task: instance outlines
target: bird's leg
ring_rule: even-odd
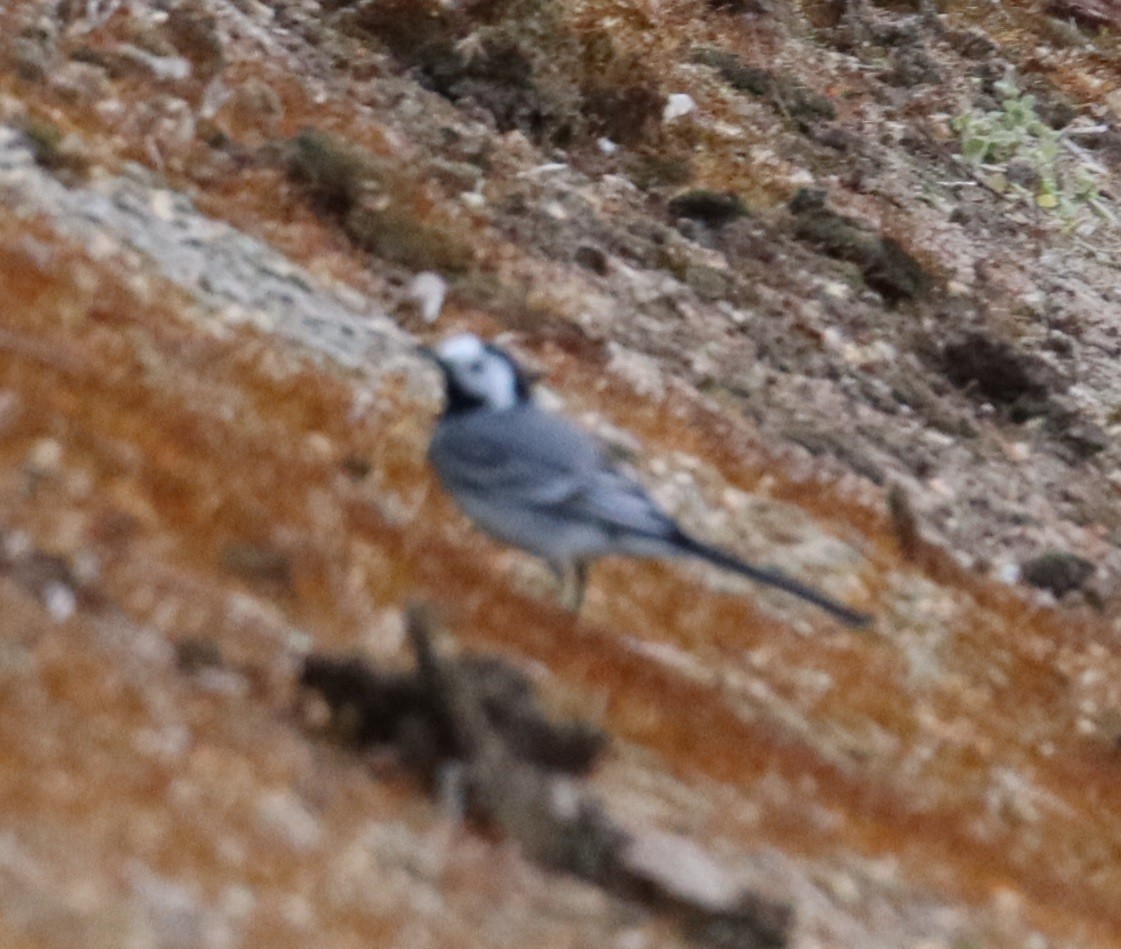
[[[573,561],[560,564],[552,564],[552,569],[557,576],[561,586],[560,599],[563,605],[573,613],[579,613],[583,601],[587,577],[587,563],[583,561]]]
[[[575,562],[572,569],[573,577],[573,612],[578,613],[582,605],[586,590],[588,569],[588,565],[586,561],[580,560]]]

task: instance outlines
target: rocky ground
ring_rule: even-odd
[[[274,0],[6,0],[0,15],[0,938],[10,946],[475,945],[1121,946],[1121,362],[1121,6],[1112,0],[793,2],[782,0]],[[414,346],[464,328],[500,339],[543,374],[544,398],[596,430],[694,532],[814,583],[877,618],[871,631],[845,630],[804,605],[693,565],[609,561],[597,567],[579,619],[559,609],[547,570],[477,534],[441,494],[423,460],[440,392]],[[435,612],[419,640],[406,608],[419,601]]]

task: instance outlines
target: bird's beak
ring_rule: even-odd
[[[421,345],[416,348],[416,353],[426,360],[437,366],[442,367],[443,363],[436,350],[429,346],[425,345]]]

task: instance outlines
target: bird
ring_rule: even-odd
[[[656,503],[639,481],[615,465],[592,435],[562,415],[546,410],[536,401],[533,388],[536,379],[504,349],[471,333],[458,333],[419,351],[443,373],[444,406],[429,444],[428,458],[445,490],[476,525],[494,538],[543,558],[560,582],[564,604],[578,613],[584,597],[589,565],[604,555],[625,555],[647,558],[692,557],[788,593],[818,607],[852,628],[867,626],[873,617],[839,602],[775,568],[755,566],[688,533]]]

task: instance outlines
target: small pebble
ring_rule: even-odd
[[[61,444],[55,439],[45,438],[36,442],[32,447],[28,455],[28,468],[37,475],[44,477],[56,475],[60,470],[63,452]]]
[[[52,620],[57,623],[63,623],[72,617],[76,610],[77,600],[74,591],[64,584],[59,582],[55,582],[48,585],[44,592],[44,604]]]
[[[668,97],[663,110],[663,122],[670,122],[682,117],[696,110],[696,104],[692,97],[683,93],[675,93]]]
[[[424,321],[428,323],[434,323],[441,313],[448,289],[448,282],[438,274],[430,271],[424,271],[416,275],[408,286],[408,298],[415,303]]]

